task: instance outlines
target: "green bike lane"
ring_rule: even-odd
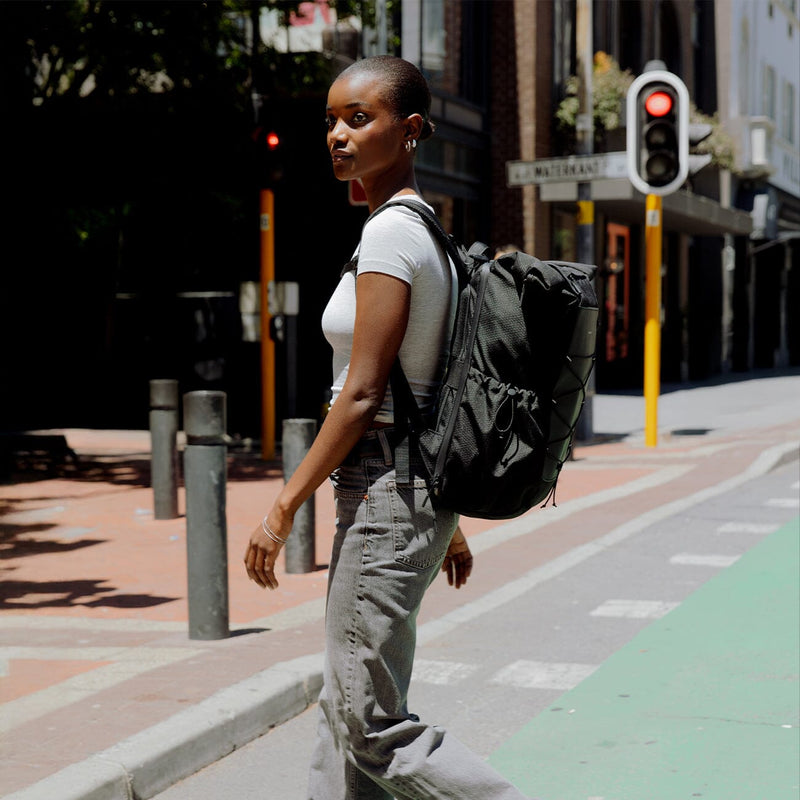
[[[527,794],[538,800],[680,800],[699,797],[708,800],[798,800],[800,796],[800,685],[797,678],[800,671],[800,518],[796,518],[770,536],[623,647],[582,683],[564,695],[493,753],[490,762]]]

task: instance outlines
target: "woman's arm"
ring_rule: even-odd
[[[400,279],[380,273],[367,272],[359,275],[356,284],[356,312],[352,353],[346,381],[309,451],[283,489],[267,516],[268,527],[279,537],[286,538],[291,530],[295,513],[342,461],[363,434],[382,405],[391,369],[401,346],[408,322],[410,302],[410,286]],[[273,570],[281,545],[267,537],[259,525],[250,537],[244,560],[249,577],[262,587],[274,589],[278,585]]]

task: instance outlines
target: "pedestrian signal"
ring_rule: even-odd
[[[686,181],[689,166],[688,131],[689,98],[685,84],[675,75],[663,70],[650,70],[636,78],[629,88],[627,96],[627,156],[629,177],[635,188],[646,194],[666,195],[675,191]]]

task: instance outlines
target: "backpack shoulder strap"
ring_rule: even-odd
[[[411,476],[409,435],[420,434],[425,427],[425,423],[398,357],[393,364],[390,375],[390,383],[394,406],[395,427],[401,432],[401,438],[395,447],[395,469],[398,482],[408,482]],[[411,199],[397,198],[382,205],[369,216],[365,223],[389,208],[398,205],[408,208],[419,216],[426,224],[434,238],[440,245],[453,263],[459,286],[465,286],[469,279],[469,275],[465,262],[454,241],[445,231],[435,214],[419,202]]]
[[[435,238],[453,262],[460,285],[464,285],[470,279],[463,257],[451,236],[447,234],[436,215],[420,202],[409,198],[400,197],[386,202],[372,213],[364,224],[392,206],[402,206],[413,211],[424,221]]]

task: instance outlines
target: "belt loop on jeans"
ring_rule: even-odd
[[[387,466],[391,466],[393,462],[393,453],[386,434],[386,431],[382,429],[377,429],[377,437],[383,453],[385,463]]]

